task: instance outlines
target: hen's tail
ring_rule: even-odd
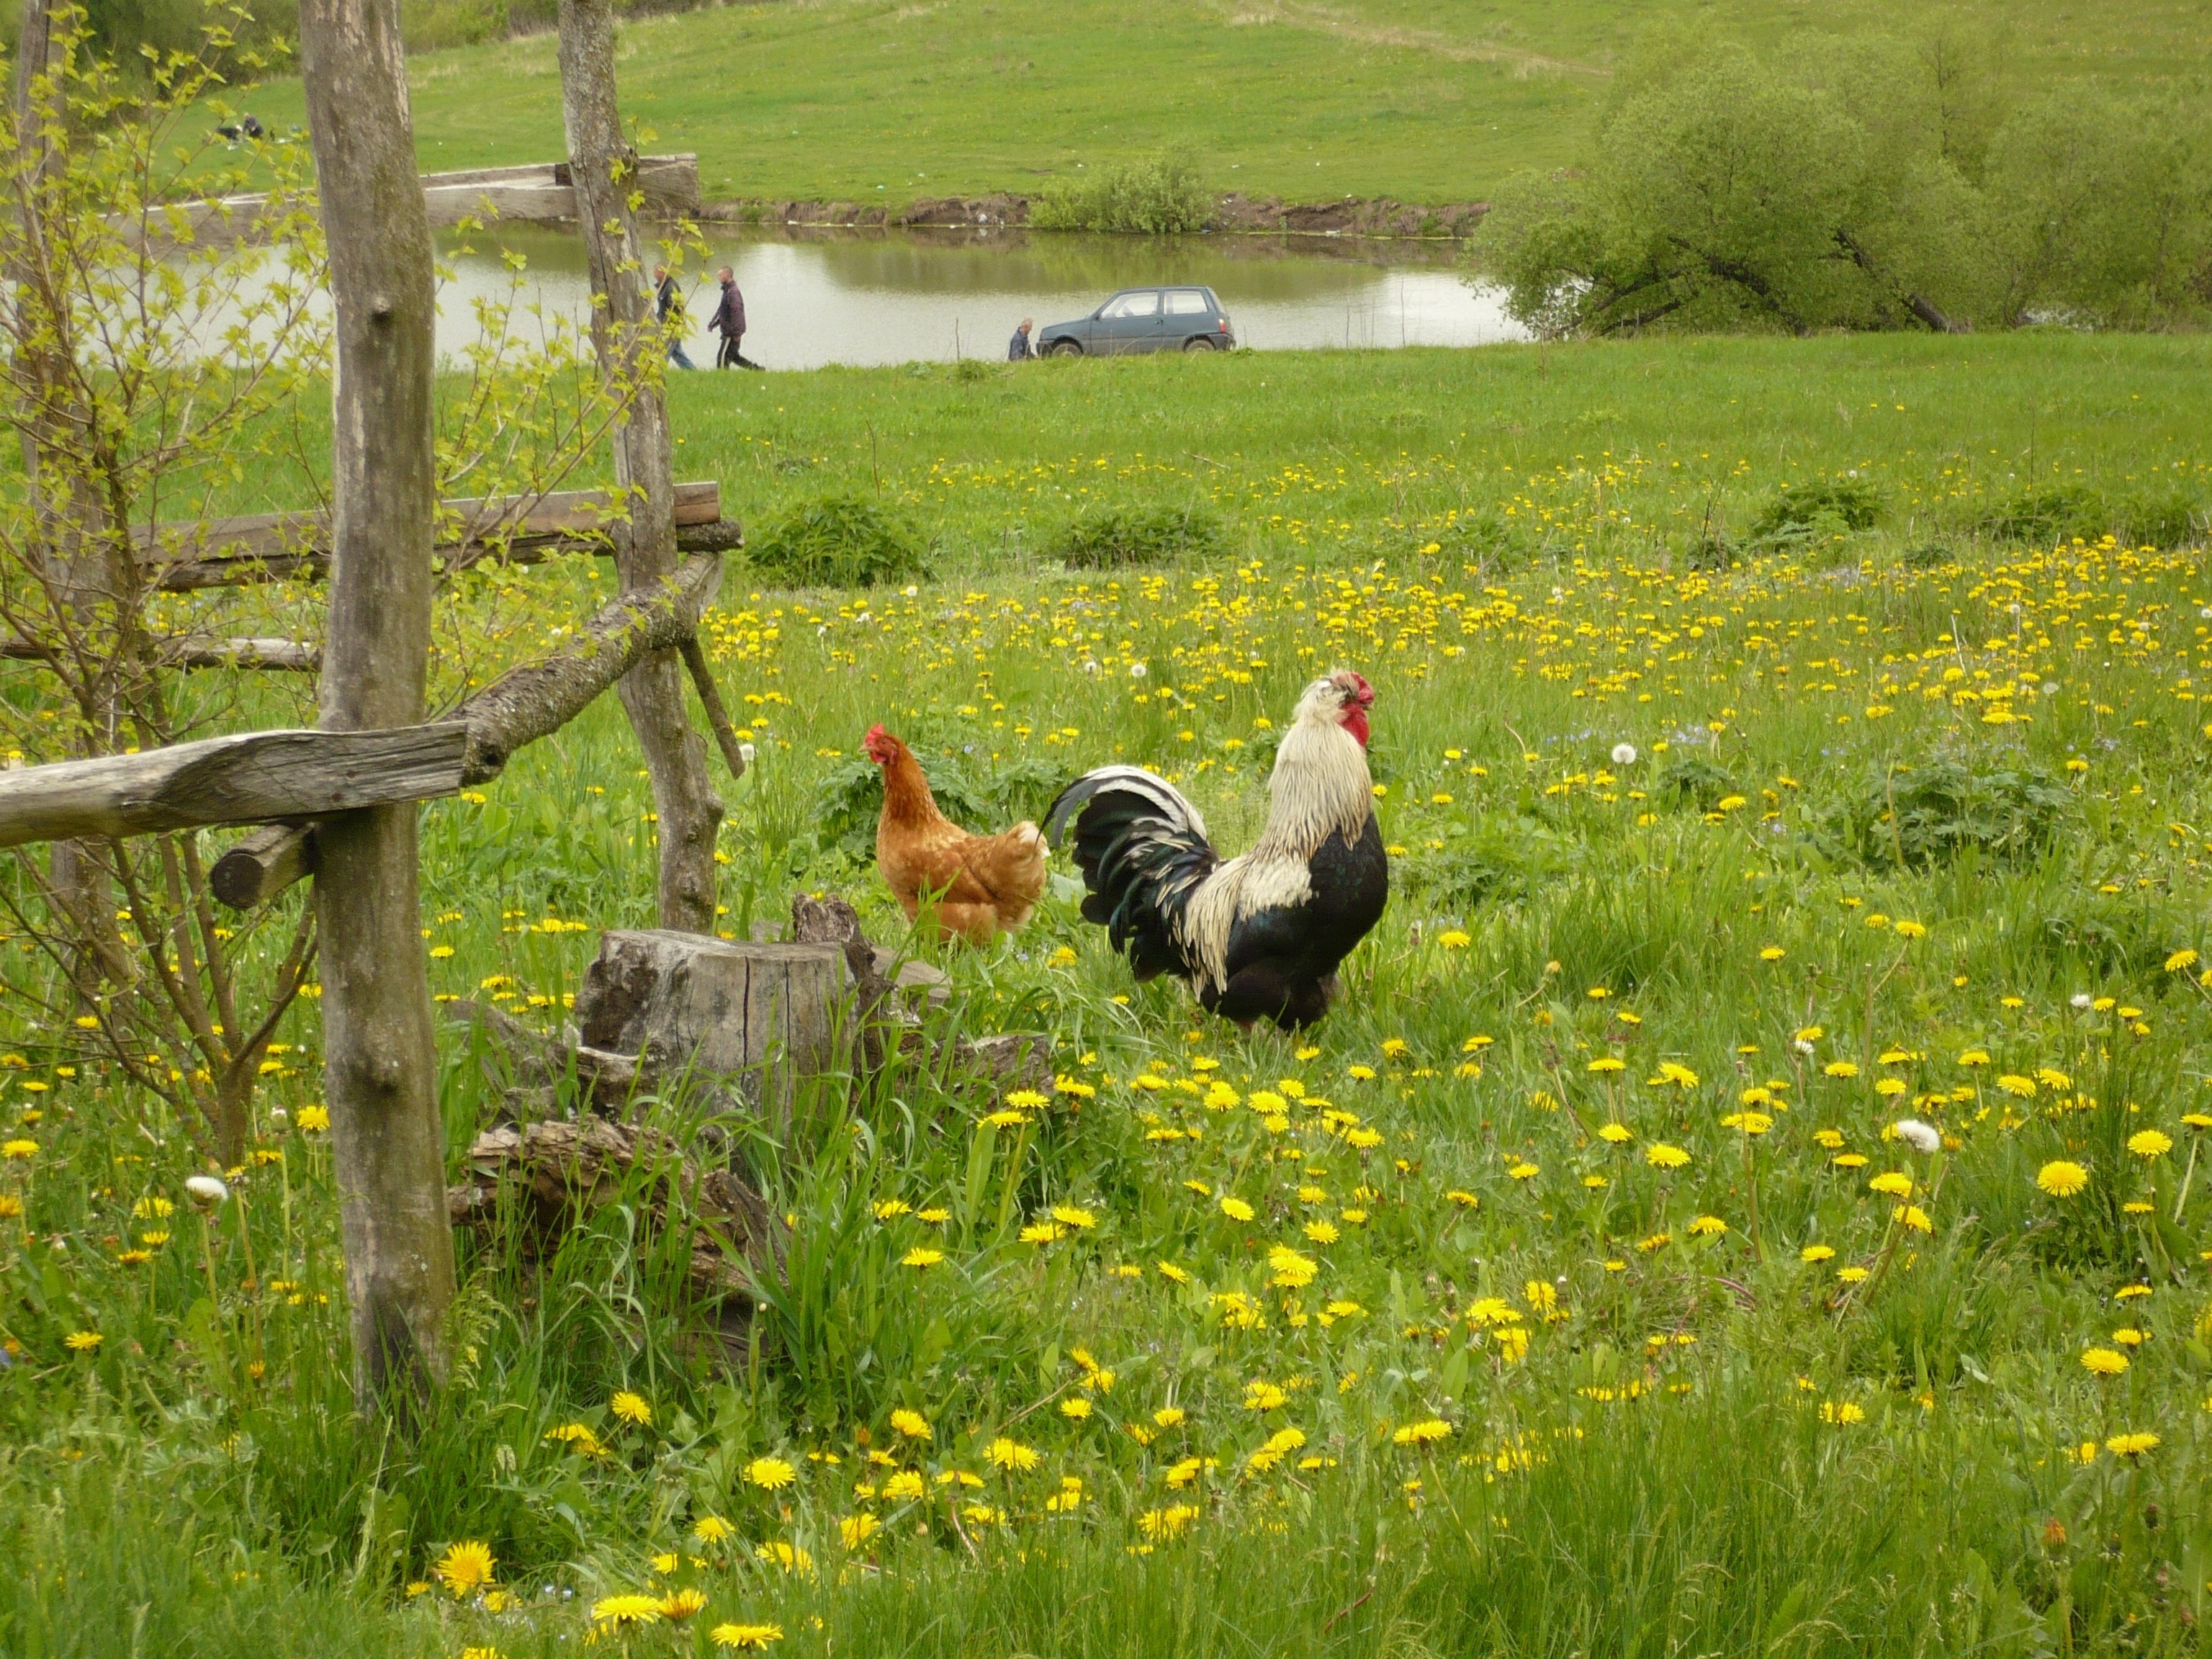
[[[1198,811],[1166,781],[1141,768],[1114,765],[1091,772],[1070,785],[1054,802],[1046,822],[1047,840],[1058,843],[1073,819],[1073,852],[1088,890],[1082,908],[1085,920],[1107,926],[1115,948],[1126,951],[1139,981],[1167,971],[1188,975],[1194,970],[1176,926],[1191,896],[1220,863]]]

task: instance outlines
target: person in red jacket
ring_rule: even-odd
[[[734,367],[758,369],[761,366],[743,357],[739,347],[747,324],[744,298],[734,280],[733,270],[726,265],[717,273],[721,294],[709,322],[709,330],[721,337],[715,363],[718,368]]]

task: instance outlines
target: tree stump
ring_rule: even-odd
[[[835,945],[738,942],[667,930],[609,931],[579,988],[574,1010],[581,1051],[636,1060],[641,1075],[679,1076],[687,1072],[730,1081],[763,1112],[780,1138],[787,1138],[800,1079],[845,1067],[853,974],[844,951]]]

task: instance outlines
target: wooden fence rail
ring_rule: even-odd
[[[326,512],[289,512],[164,523],[133,531],[138,556],[165,591],[181,591],[268,581],[321,580],[328,575],[331,525]],[[495,539],[507,538],[507,556],[526,562],[557,550],[612,550],[602,532],[612,500],[605,489],[552,492],[538,497],[455,498],[442,504],[462,522],[459,538],[441,544],[447,550],[480,549]],[[722,519],[718,483],[702,481],[677,484],[674,507],[679,547],[685,551],[726,551],[743,544],[738,526]]]
[[[648,653],[695,642],[699,614],[720,583],[720,557],[695,555],[658,591],[616,599],[593,616],[557,652],[511,669],[434,724],[361,732],[284,730],[207,739],[138,754],[52,763],[0,772],[0,848],[35,842],[131,836],[193,828],[307,820],[333,812],[443,796],[496,776],[516,750],[563,726]],[[255,902],[310,872],[305,848],[272,836],[253,838],[255,872],[235,867],[228,884]],[[718,729],[726,761],[743,769],[734,739]],[[702,691],[712,717],[721,701]],[[685,653],[703,669],[703,653]]]

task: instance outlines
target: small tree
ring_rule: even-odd
[[[128,76],[88,47],[82,10],[31,3],[1,164],[0,416],[15,431],[21,471],[0,477],[0,650],[26,664],[0,701],[0,748],[14,763],[98,757],[241,729],[313,723],[314,679],[221,668],[231,640],[276,635],[312,647],[323,632],[327,598],[312,583],[173,590],[161,566],[210,551],[191,522],[252,507],[314,507],[328,500],[319,402],[326,398],[331,343],[317,298],[326,280],[325,243],[303,145],[271,140],[231,149],[213,129],[225,86],[267,65],[234,45],[247,21],[242,7],[217,15],[197,52],[161,56]],[[44,969],[15,969],[4,989],[52,1044],[105,1060],[161,1100],[225,1167],[236,1163],[251,1133],[256,1091],[287,1012],[314,983],[313,907],[297,891],[242,918],[218,910],[208,880],[216,848],[204,833],[20,850],[8,858],[0,902]],[[504,665],[501,646],[536,617],[500,567],[517,521],[605,442],[630,394],[624,380],[593,373],[574,325],[523,310],[520,270],[506,295],[478,300],[474,337],[441,379],[434,464],[437,492],[493,499],[470,523],[441,506],[429,700],[445,707]],[[226,211],[205,200],[259,185],[258,203]]]

